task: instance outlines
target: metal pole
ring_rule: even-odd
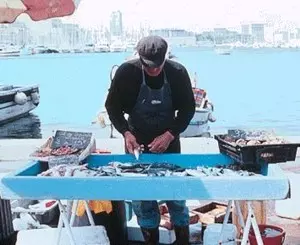
[[[230,200],[229,202],[228,200],[228,204],[227,207],[226,212],[222,226],[221,232],[218,244],[222,244],[223,243],[223,239],[224,231],[226,224],[228,223],[230,212],[232,205],[232,200]]]
[[[71,230],[71,227],[68,220],[66,213],[66,211],[60,200],[59,199],[58,203],[60,211],[60,215],[63,222],[65,226],[67,234],[68,234],[70,240],[70,244],[72,245],[76,245],[75,240],[73,234]]]
[[[256,239],[258,245],[263,245],[263,243],[260,231],[255,217],[253,209],[251,205],[251,202],[246,203],[248,204],[248,211],[251,215],[250,216],[252,225]]]
[[[95,223],[90,209],[88,203],[88,201],[84,200],[84,203],[87,215],[91,226],[95,226]]]
[[[78,206],[78,202],[79,202],[78,200],[74,200],[72,204],[72,209],[71,213],[70,226],[72,227],[74,225],[76,213]]]

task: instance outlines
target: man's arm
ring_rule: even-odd
[[[123,85],[126,79],[126,65],[122,64],[117,70],[115,74],[114,78],[111,84],[107,98],[105,104],[106,109],[109,116],[109,118],[116,130],[123,135],[124,135],[125,132],[129,130],[128,128],[128,124],[124,116],[124,105],[123,107],[124,99],[124,92]]]
[[[185,131],[189,124],[195,113],[195,101],[193,92],[189,75],[186,69],[184,67],[178,78],[178,82],[174,88],[177,91],[174,91],[174,98],[177,104],[178,111],[177,116],[174,123],[170,128],[170,132],[176,137],[177,136],[181,133]]]

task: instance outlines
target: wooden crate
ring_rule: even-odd
[[[205,205],[194,209],[190,211],[200,216],[199,217],[199,221],[203,224],[221,223],[225,220],[224,219],[226,213],[227,205],[225,204],[220,203],[216,202],[212,202],[210,203]],[[229,222],[231,222],[232,218],[231,214],[230,212]]]

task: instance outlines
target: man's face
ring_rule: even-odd
[[[154,77],[159,75],[163,69],[164,63],[162,65],[156,68],[144,67],[145,72],[150,76]]]

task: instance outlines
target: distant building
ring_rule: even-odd
[[[59,19],[52,19],[51,24],[52,24],[52,28],[61,28],[63,24],[61,20]]]
[[[239,41],[240,41],[241,38],[239,33],[235,31],[231,31],[225,28],[214,28],[213,36],[214,38],[214,43],[216,44],[233,43]]]
[[[289,32],[287,31],[283,31],[281,32],[282,36],[282,40],[285,42],[289,42],[289,38],[290,40],[289,36]]]
[[[172,46],[194,46],[196,43],[196,37],[194,33],[186,31],[187,30],[181,29],[172,29],[166,28],[168,29],[160,29],[150,30],[149,33],[151,35],[157,35],[162,37]]]
[[[229,32],[229,30],[225,28],[214,28],[214,32],[216,36],[226,36]]]
[[[30,32],[27,26],[23,23],[17,21],[9,25],[3,24],[5,25],[0,25],[0,44],[5,44],[22,45],[27,44],[29,43],[31,39]]]
[[[248,34],[242,34],[240,35],[241,39],[240,37],[240,42],[244,44],[249,44],[253,43],[253,39],[252,35]]]
[[[258,24],[251,24],[251,34],[253,38],[253,41],[258,43],[262,43],[265,42],[265,25],[261,23],[256,23]]]
[[[202,33],[197,35],[197,42],[202,44],[205,43],[209,42],[214,45],[223,44],[233,43],[236,42],[241,41],[241,34],[235,31],[231,31],[225,28],[214,28],[214,31],[208,31],[202,32]]]
[[[290,33],[290,39],[296,39],[296,34],[294,33]]]
[[[241,26],[241,34],[244,35],[250,35],[250,25],[248,24],[244,24],[242,25]]]
[[[300,28],[297,28],[296,37],[298,39],[300,39]]]
[[[290,33],[287,31],[277,31],[279,32],[275,32],[274,35],[274,39],[275,43],[284,44],[284,43],[288,43],[290,40]]]
[[[111,36],[117,36],[121,37],[123,34],[123,26],[122,13],[119,11],[113,11],[110,18],[110,32]]]

